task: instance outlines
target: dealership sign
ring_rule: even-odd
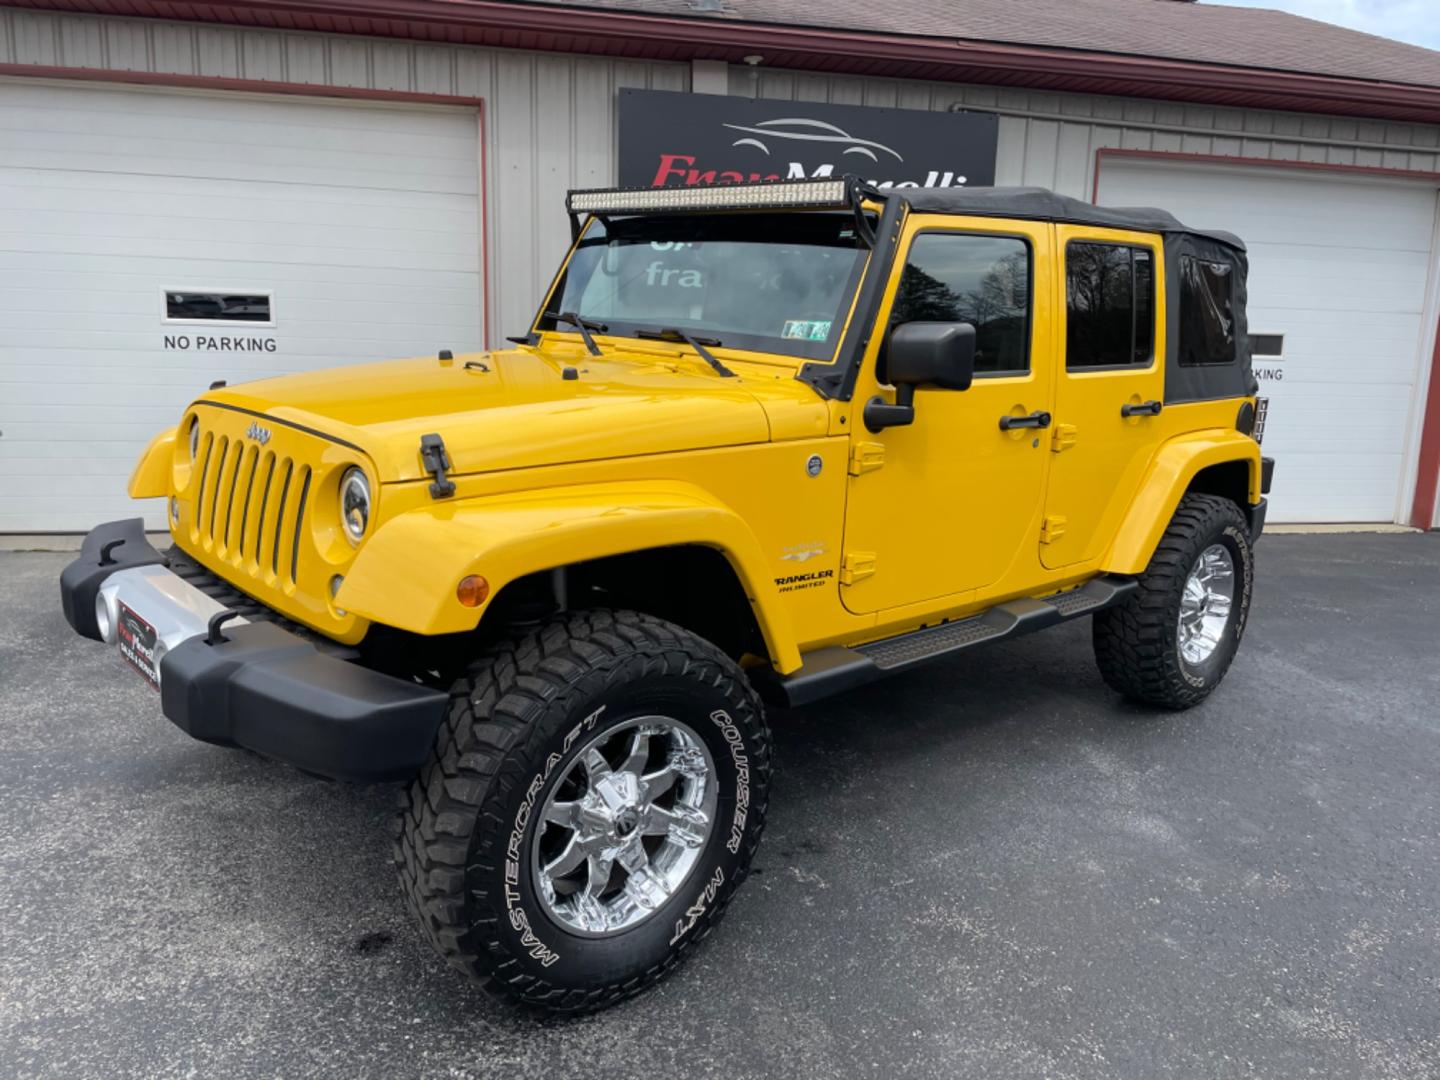
[[[992,114],[846,106],[659,91],[621,90],[619,96],[619,183],[626,187],[677,187],[854,174],[881,187],[937,187],[988,186],[994,183],[999,118]]]

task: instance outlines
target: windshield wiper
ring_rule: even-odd
[[[543,317],[551,318],[557,322],[573,326],[578,331],[591,355],[598,357],[602,354],[591,333],[592,330],[601,333],[606,333],[609,327],[605,324],[586,319],[572,312],[564,312],[544,311]]]
[[[722,344],[720,340],[712,338],[696,338],[676,328],[663,328],[656,330],[641,329],[634,331],[637,337],[642,338],[686,343],[722,377],[736,377],[735,373],[727,367],[706,348],[707,345],[718,347]]]

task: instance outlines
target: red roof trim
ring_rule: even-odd
[[[762,54],[768,67],[1025,87],[1434,123],[1440,122],[1440,88],[1103,53],[872,33],[487,0],[7,0],[12,6],[280,28],[306,27],[320,31],[665,60],[714,59],[738,61],[745,55]]]

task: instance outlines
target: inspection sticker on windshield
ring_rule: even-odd
[[[822,342],[828,339],[833,320],[818,320],[812,321],[786,320],[781,337],[788,339],[796,339]]]

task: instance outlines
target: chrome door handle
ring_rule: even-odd
[[[1126,418],[1134,416],[1156,416],[1161,413],[1163,406],[1160,400],[1152,400],[1138,404],[1124,404],[1121,408],[1121,417]]]
[[[1002,416],[999,421],[999,428],[1003,431],[1026,428],[1046,428],[1050,426],[1052,417],[1048,411],[1038,411],[1024,416]]]

